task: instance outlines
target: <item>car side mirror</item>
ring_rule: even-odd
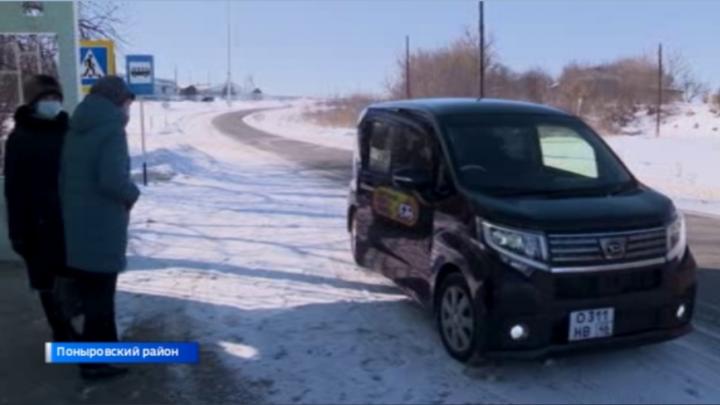
[[[428,170],[420,169],[402,168],[393,171],[392,180],[395,187],[416,191],[422,191],[432,186],[433,182],[432,173]]]

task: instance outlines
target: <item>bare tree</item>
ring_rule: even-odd
[[[522,98],[526,100],[538,103],[547,103],[550,98],[550,94],[554,81],[552,76],[541,68],[535,68],[520,74],[518,80],[518,90],[523,93]]]
[[[680,52],[674,52],[669,56],[667,64],[668,74],[672,79],[671,86],[675,87],[682,92],[684,101],[691,102],[699,97],[708,90],[708,86],[697,78],[689,64]]]
[[[446,46],[435,49],[419,49],[412,52],[410,56],[410,73],[412,93],[413,97],[440,97],[444,96],[463,97],[477,97],[477,85],[479,77],[479,45],[478,34],[467,29],[463,35]],[[404,53],[397,60],[396,75],[388,81],[387,88],[392,98],[404,98],[406,85],[405,65],[406,61]],[[486,82],[487,94],[492,95],[492,78],[496,63],[493,40],[486,38],[485,53]]]
[[[78,23],[81,39],[87,40],[92,39],[111,39],[118,43],[127,44],[121,31],[121,28],[125,20],[121,14],[122,9],[120,5],[114,1],[98,0],[82,0],[78,3],[79,19]]]
[[[478,97],[477,92],[480,66],[478,33],[466,29],[463,35],[446,46],[432,49],[417,49],[410,56],[410,73],[412,93],[414,97]],[[544,70],[537,68],[524,72],[518,72],[501,63],[497,56],[495,42],[491,35],[484,52],[485,62],[485,96],[490,97],[523,100],[538,102],[548,102],[551,98],[553,77]],[[402,98],[405,94],[405,54],[398,58],[395,78],[387,85],[391,98]]]

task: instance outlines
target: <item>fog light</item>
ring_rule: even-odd
[[[676,314],[677,319],[681,319],[685,316],[686,312],[686,308],[685,304],[680,304],[677,309]]]
[[[510,329],[510,337],[514,340],[518,341],[519,340],[523,340],[527,338],[529,333],[527,327],[519,324],[514,326]]]

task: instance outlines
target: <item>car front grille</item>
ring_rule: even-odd
[[[652,290],[658,288],[662,282],[662,272],[658,269],[650,270],[620,271],[613,271],[597,273],[590,273],[559,275],[555,276],[555,296],[559,299],[588,299],[613,296]]]
[[[648,229],[631,231],[579,234],[548,234],[548,244],[551,262],[555,265],[560,266],[597,265],[637,261],[662,257],[667,253],[667,232],[665,228],[654,228]]]

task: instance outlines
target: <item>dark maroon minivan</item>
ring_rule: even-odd
[[[578,118],[547,106],[499,100],[478,99],[431,99],[383,103],[370,106],[360,118],[348,212],[348,228],[351,235],[354,258],[358,264],[381,271],[415,299],[435,312],[440,337],[451,356],[464,362],[474,357],[536,357],[559,352],[650,343],[675,338],[690,331],[695,294],[695,262],[687,245],[684,219],[670,199],[639,182],[593,129]]]

